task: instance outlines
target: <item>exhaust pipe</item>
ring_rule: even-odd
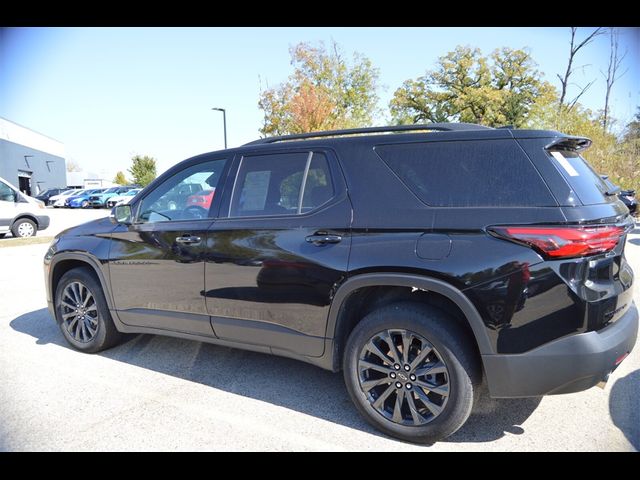
[[[597,383],[597,387],[598,387],[604,390],[605,388],[610,375],[611,374],[607,373],[600,382]]]

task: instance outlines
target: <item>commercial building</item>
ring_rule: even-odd
[[[29,195],[34,196],[47,189],[67,186],[66,169],[64,146],[61,142],[0,117],[0,176],[16,186],[23,192]]]

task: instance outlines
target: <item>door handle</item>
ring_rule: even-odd
[[[328,244],[332,244],[339,243],[342,239],[341,235],[326,234],[315,234],[306,237],[306,241],[309,243],[312,243],[317,246]]]
[[[197,244],[201,242],[201,237],[197,236],[189,235],[183,235],[185,236],[177,237],[175,242],[181,244],[186,245],[192,245]]]

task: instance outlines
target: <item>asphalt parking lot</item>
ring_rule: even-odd
[[[107,209],[68,209],[47,207],[45,211],[40,210],[38,214],[43,214],[49,216],[50,220],[50,224],[48,228],[37,232],[37,237],[52,237],[61,231],[72,226],[98,218],[108,216],[111,210]],[[12,234],[8,233],[6,239],[10,239]]]
[[[358,416],[342,383],[342,377],[293,360],[183,340],[145,335],[133,336],[125,344],[97,355],[81,354],[68,347],[46,308],[42,263],[47,244],[0,248],[0,417],[0,450],[270,450],[489,451],[534,451],[541,450],[634,451],[640,449],[640,351],[638,346],[613,374],[604,390],[594,388],[580,393],[536,399],[492,400],[483,396],[465,427],[447,440],[428,447],[411,445],[391,439],[374,430]],[[48,236],[73,223],[108,214],[106,210],[92,211],[53,211],[58,217]],[[640,226],[628,237],[627,257],[636,272],[640,274]],[[635,302],[640,305],[640,286],[636,285]]]

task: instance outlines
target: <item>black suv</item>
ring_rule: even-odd
[[[84,352],[96,352],[118,344],[123,333],[138,332],[167,335],[296,358],[333,371],[343,370],[348,391],[362,416],[382,431],[405,440],[430,443],[459,430],[468,417],[482,381],[493,397],[521,397],[576,392],[603,382],[633,348],[638,330],[638,314],[632,300],[633,273],[624,256],[626,236],[633,224],[626,207],[579,155],[591,141],[553,131],[495,129],[466,124],[432,124],[326,132],[262,139],[237,148],[196,156],[173,167],[136,195],[129,205],[116,206],[111,216],[68,229],[56,237],[44,258],[49,309],[70,345]],[[193,183],[214,192],[210,204],[188,205]]]

